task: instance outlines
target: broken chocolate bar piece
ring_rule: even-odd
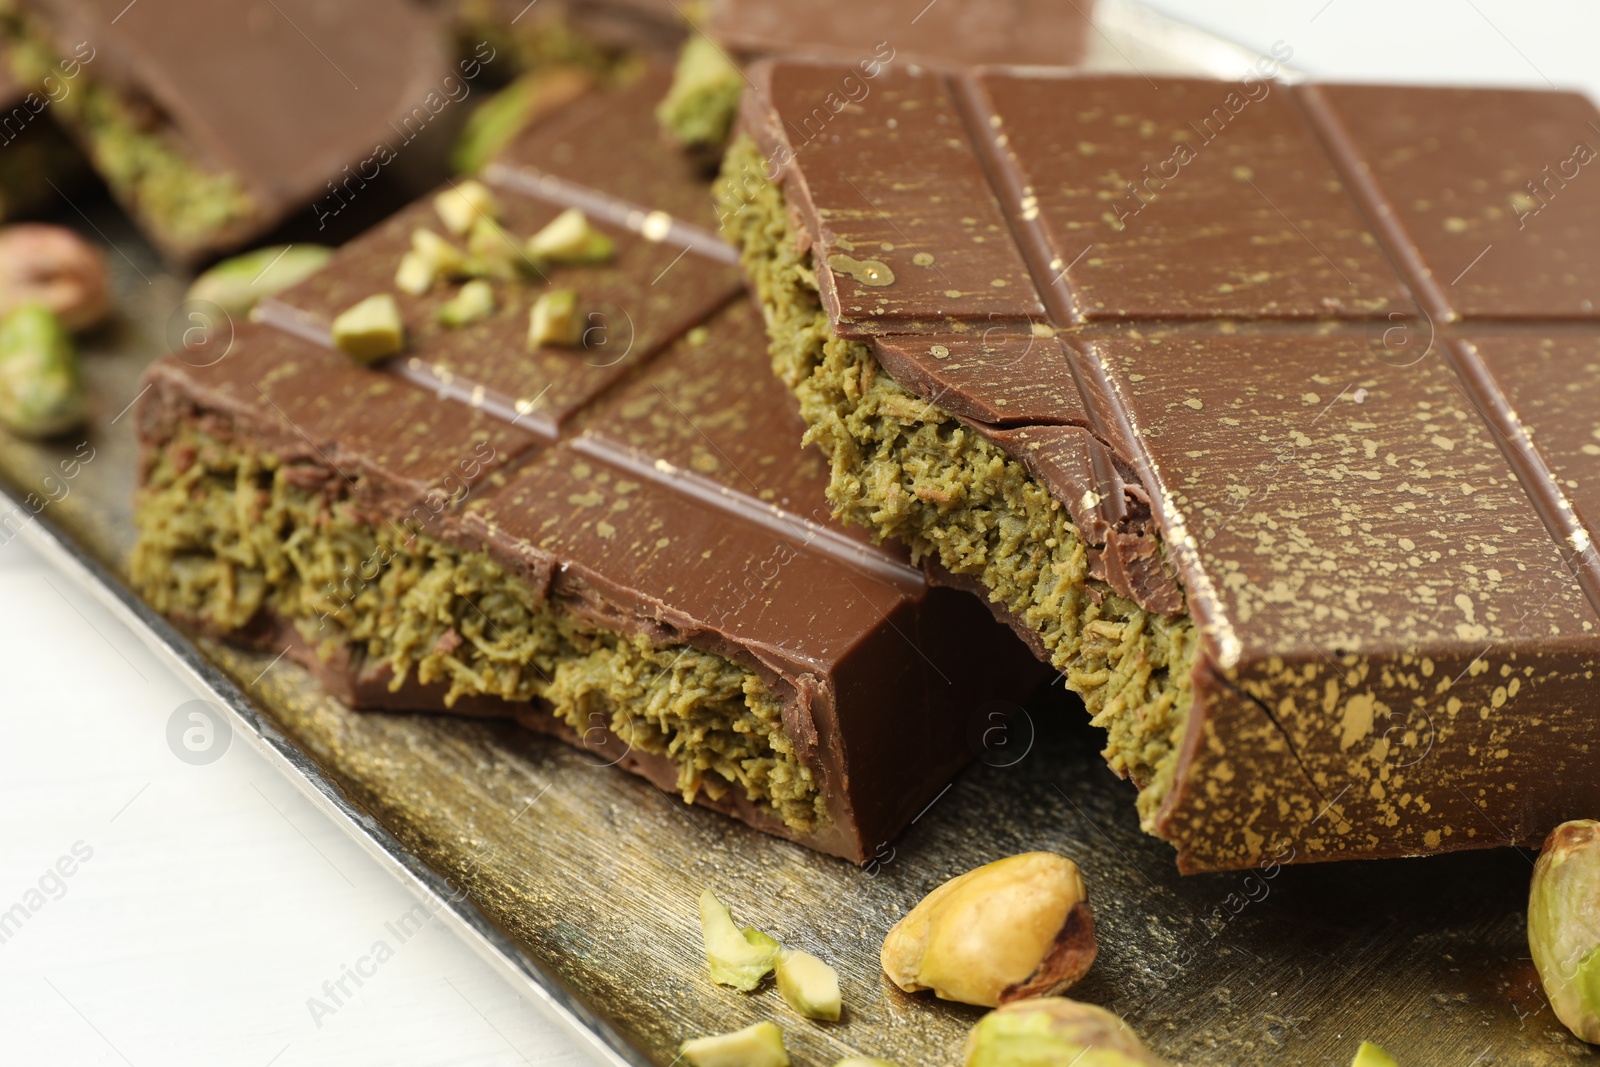
[[[110,189],[165,254],[191,263],[260,235],[321,197],[319,218],[327,218],[378,178],[441,156],[461,109],[455,102],[473,78],[469,68],[454,69],[436,23],[413,5],[393,0],[343,0],[336,4],[291,0],[259,5],[238,0],[144,0],[134,5],[108,0],[31,0],[13,28],[30,54],[54,57],[71,69],[52,111],[79,141]]]
[[[981,588],[1107,728],[1110,765],[1134,780],[1145,828],[1176,845],[1184,871],[1538,843],[1553,824],[1600,808],[1600,780],[1586,771],[1600,747],[1600,566],[1593,543],[1600,505],[1587,476],[1600,452],[1600,185],[1584,177],[1600,131],[1596,107],[1571,93],[1122,78],[1009,67],[943,74],[896,68],[845,108],[827,105],[848,65],[785,60],[757,66],[718,189],[725,233],[736,240],[768,324],[775,364],[832,464],[830,497],[842,517],[909,544],[932,578]]]
[[[429,197],[341,251],[324,271],[258,307],[258,322],[240,324],[225,358],[201,367],[180,352],[155,364],[138,418],[145,451],[134,572],[150,602],[182,621],[237,640],[275,641],[323,674],[331,690],[362,706],[505,715],[578,744],[668,790],[817,849],[863,862],[929,803],[973,753],[970,726],[987,700],[1023,698],[1045,671],[975,597],[931,585],[903,557],[831,522],[824,495],[825,463],[798,444],[802,428],[790,398],[766,370],[764,326],[743,295],[734,252],[712,235],[708,189],[652,137],[614,153],[595,150],[624,125],[648,131],[658,86],[646,79],[620,92],[587,97],[525,135],[484,177],[494,196],[462,196],[520,241],[575,206],[614,246],[594,263],[527,263],[524,277],[491,279],[493,310],[458,327],[438,321],[461,284],[438,278],[421,296],[396,292],[407,348],[382,366],[362,366],[330,345],[331,319],[372,294],[392,291],[396,266],[423,227],[448,232]],[[556,289],[578,293],[584,334],[574,346],[527,348],[529,306]]]

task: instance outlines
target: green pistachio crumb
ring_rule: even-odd
[[[400,352],[404,345],[404,331],[398,307],[392,295],[385,293],[368,297],[338,315],[332,323],[332,334],[335,345],[361,362],[374,362]]]
[[[466,235],[478,218],[486,218],[491,221],[500,221],[499,205],[491,191],[479,181],[470,179],[458,183],[436,195],[433,202],[436,211],[448,232],[458,236]]]
[[[714,982],[747,992],[754,990],[778,963],[781,947],[776,940],[752,927],[738,928],[727,906],[707,887],[699,897],[699,906],[702,935],[710,973]]]
[[[459,327],[488,317],[494,310],[495,304],[493,290],[489,282],[481,279],[475,279],[465,283],[454,297],[439,308],[437,321],[449,327]]]
[[[657,122],[676,142],[685,147],[718,147],[726,141],[736,114],[745,77],[719,47],[703,35],[696,33],[688,39],[680,53],[671,87],[656,109]]]
[[[1398,1067],[1397,1062],[1379,1046],[1364,1040],[1359,1047],[1352,1061],[1351,1067]]]
[[[17,435],[38,439],[51,437],[81,426],[86,416],[85,396],[77,355],[67,331],[57,316],[41,303],[27,303],[15,309],[0,320],[0,423]]]
[[[436,268],[433,262],[424,254],[413,249],[402,255],[394,280],[396,287],[406,293],[418,296],[425,294],[432,286],[436,277]]]
[[[582,339],[582,321],[578,309],[578,293],[570,289],[555,289],[541,294],[530,310],[528,341],[530,350],[546,346],[575,347]]]
[[[533,267],[526,259],[518,243],[498,222],[480,216],[472,223],[468,239],[469,260],[466,269],[473,277],[486,277],[501,280],[511,280]]]
[[[556,264],[590,264],[608,261],[615,253],[615,245],[611,238],[592,226],[584,212],[576,208],[568,208],[527,241],[526,250],[530,258],[540,262]]]
[[[469,267],[467,254],[431,229],[420,227],[412,231],[412,250],[432,267],[436,277],[454,278],[467,276]]]
[[[842,1002],[837,971],[813,955],[799,950],[783,950],[779,955],[776,966],[776,981],[779,992],[790,1007],[805,1017],[836,1022],[842,1014]]]
[[[219,262],[198,276],[191,285],[187,294],[188,299],[210,301],[232,316],[244,316],[260,300],[288,289],[322,268],[332,255],[332,249],[323,246],[303,244],[261,248]]]
[[[735,1032],[685,1041],[680,1050],[681,1057],[693,1067],[789,1067],[790,1061],[783,1044],[781,1031],[772,1022],[761,1022]]]

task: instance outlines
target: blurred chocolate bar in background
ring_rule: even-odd
[[[474,80],[468,62],[452,58],[435,19],[403,0],[281,0],[268,4],[229,0],[27,0],[7,19],[15,76],[26,85],[52,69],[65,87],[50,105],[51,115],[71,132],[111,191],[161,251],[178,262],[194,263],[263,235],[303,208],[324,224],[370,185],[418,169],[436,180],[441,157],[464,116],[461,86]]]

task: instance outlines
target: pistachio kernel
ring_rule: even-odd
[[[526,242],[526,253],[535,261],[554,264],[589,264],[605,262],[613,257],[616,247],[610,237],[592,226],[584,212],[576,208],[567,208]]]
[[[964,1067],[1016,1067],[1020,1064],[1058,1064],[1076,1067],[1166,1067],[1116,1015],[1098,1007],[1058,997],[1023,1000],[1008,1004],[983,1017],[969,1034],[965,1049]]]
[[[437,314],[438,322],[449,327],[460,327],[486,318],[493,313],[495,306],[493,289],[488,281],[475,279],[465,283],[457,294],[439,308]]]
[[[701,926],[712,981],[747,992],[754,990],[779,961],[780,944],[755,928],[739,929],[727,908],[709,888],[703,891],[699,899]]]
[[[1558,826],[1546,839],[1532,876],[1528,909],[1528,939],[1531,955],[1554,1014],[1577,1037],[1591,1043],[1600,1043],[1600,821],[1575,819]]]
[[[790,1061],[783,1044],[781,1031],[772,1022],[761,1022],[735,1032],[685,1041],[680,1048],[680,1056],[693,1067],[789,1067]]]
[[[399,352],[404,346],[404,331],[398,306],[392,295],[385,293],[367,297],[337,316],[332,322],[332,337],[336,346],[361,362],[375,362]]]
[[[81,426],[86,419],[86,400],[77,354],[64,324],[45,304],[31,301],[12,310],[0,320],[0,425],[20,436],[36,439],[53,437]]]
[[[578,310],[578,294],[572,289],[555,289],[541,294],[530,309],[528,344],[530,349],[551,346],[574,347],[582,341],[583,323]]]
[[[931,988],[939,998],[986,1006],[1059,992],[1084,976],[1097,954],[1092,917],[1082,876],[1072,861],[1050,852],[1030,852],[993,862],[950,880],[935,889],[888,932],[880,956],[884,972],[907,993]]]
[[[500,207],[492,192],[481,182],[469,179],[458,183],[436,195],[433,202],[435,209],[447,231],[457,236],[465,236],[479,217],[494,221],[500,220]]]

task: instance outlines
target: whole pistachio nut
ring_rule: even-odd
[[[9,311],[0,322],[0,424],[19,436],[38,439],[51,437],[81,426],[86,416],[85,396],[77,355],[64,325],[52,311],[42,303],[28,303]]]
[[[51,310],[70,331],[82,331],[102,321],[111,310],[104,254],[70,229],[54,225],[29,223],[0,227],[0,316],[25,304],[38,303]]]
[[[1030,852],[1002,859],[956,877],[936,888],[890,930],[879,954],[884,972],[907,993],[931,988],[939,998],[990,1007],[1023,998],[1045,996],[1067,988],[1087,972],[1097,954],[1092,915],[1083,878],[1073,861],[1050,852]]]
[[[259,300],[286,290],[322,268],[332,255],[332,249],[317,245],[298,244],[260,248],[217,263],[198,276],[191,285],[187,295],[190,300],[203,300],[215,303],[231,316],[245,316]]]
[[[1587,1042],[1600,1043],[1600,821],[1576,820],[1561,824],[1547,837],[1533,872],[1528,911],[1528,937],[1531,954],[1554,1014],[1574,1035]]]
[[[783,1044],[781,1030],[772,1022],[761,1022],[738,1031],[685,1041],[680,1048],[680,1056],[693,1067],[789,1067],[790,1061]]]
[[[727,908],[708,887],[700,896],[699,905],[702,933],[712,981],[747,992],[754,990],[777,963],[781,947],[777,941],[753,927],[739,928]]]
[[[1098,1007],[1064,998],[1020,999],[984,1016],[969,1034],[965,1049],[964,1067],[1165,1067],[1164,1061],[1153,1055],[1119,1017]]]
[[[1359,1045],[1350,1067],[1398,1067],[1397,1063],[1387,1052],[1373,1042],[1364,1041]]]

